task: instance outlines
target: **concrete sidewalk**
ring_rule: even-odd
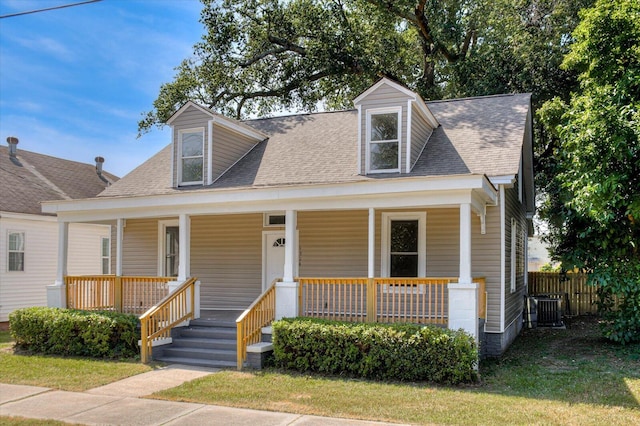
[[[201,404],[166,401],[138,398],[158,391],[174,387],[188,381],[214,373],[216,370],[195,368],[179,365],[170,366],[128,378],[108,385],[82,392],[69,392],[31,386],[0,384],[0,416],[8,416],[41,419],[52,419],[70,423],[92,425],[288,425],[302,426],[323,425],[386,425],[381,423],[293,414],[233,408]]]

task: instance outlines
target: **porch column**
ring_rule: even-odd
[[[58,248],[57,269],[56,278],[54,284],[47,286],[47,306],[49,307],[66,308],[66,287],[64,282],[64,278],[67,273],[68,241],[68,237],[69,223],[62,221],[58,223]]]
[[[115,270],[116,276],[122,276],[123,268],[123,237],[124,219],[120,218],[117,219],[116,238],[116,272]]]
[[[448,286],[449,296],[448,300],[449,314],[449,322],[448,327],[451,329],[462,329],[473,336],[477,342],[478,336],[478,328],[479,324],[478,315],[478,284],[472,282],[471,271],[471,204],[460,204],[460,258],[458,283],[450,283]]]
[[[368,278],[374,278],[375,272],[375,211],[374,207],[369,209],[368,226]]]
[[[294,317],[298,316],[298,283],[294,282],[295,264],[295,254],[297,250],[297,211],[288,209],[285,213],[285,257],[284,264],[283,281],[276,284],[276,319],[280,319],[286,317]]]
[[[179,214],[179,255],[178,274],[177,281],[184,282],[190,275],[190,216],[186,214]]]

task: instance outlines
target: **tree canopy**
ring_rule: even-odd
[[[203,0],[201,19],[206,31],[201,42],[194,46],[194,55],[179,64],[174,80],[163,85],[151,111],[147,112],[139,123],[139,131],[143,133],[155,125],[162,125],[179,106],[191,99],[226,115],[241,118],[253,115],[268,115],[281,109],[313,111],[320,105],[328,109],[352,107],[351,101],[382,75],[394,78],[429,99],[532,91],[536,103],[560,94],[566,99],[576,80],[574,70],[559,68],[581,7],[591,4],[593,0],[398,0],[394,1],[374,0]]]
[[[640,341],[640,176],[640,4],[635,0],[598,0],[595,6],[583,12],[581,22],[574,32],[575,41],[561,66],[579,71],[580,90],[574,93],[567,103],[557,98],[546,103],[540,111],[540,117],[560,141],[553,155],[553,177],[546,189],[547,199],[541,214],[550,224],[549,242],[566,269],[579,268],[589,273],[592,283],[600,285],[607,319],[605,334],[613,340],[621,342]],[[616,307],[613,303],[614,295],[618,300]]]

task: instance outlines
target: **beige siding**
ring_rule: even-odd
[[[212,164],[213,162],[212,179],[214,180],[218,177],[231,166],[249,151],[257,142],[253,139],[248,137],[231,131],[218,125],[214,125],[213,130],[213,149]]]
[[[366,125],[366,115],[368,109],[402,107],[401,139],[400,143],[401,147],[401,172],[405,172],[406,156],[407,104],[408,99],[407,95],[383,83],[376,91],[370,93],[361,103],[362,117],[361,126],[361,136],[362,140],[361,147],[361,168],[363,175],[366,171],[367,130]]]
[[[412,108],[411,133],[411,151],[410,166],[413,167],[428,140],[432,133],[432,129],[420,114],[416,112],[416,108]]]
[[[57,271],[58,241],[58,224],[55,220],[1,218],[0,223],[0,321],[7,321],[9,313],[16,309],[31,306],[47,306],[46,286],[55,283]],[[96,225],[76,224],[70,224],[69,231],[68,273],[96,274],[100,273],[100,236],[108,236],[108,227]],[[8,231],[25,232],[25,270],[20,272],[8,272],[8,240]]]
[[[481,234],[481,229],[480,218],[472,212],[472,272],[473,276],[486,277],[487,305],[487,310],[485,327],[487,331],[500,331],[501,289],[501,241],[500,208],[496,206],[494,207],[487,207],[485,223],[486,231],[485,235]]]
[[[128,219],[123,234],[123,275],[152,276],[157,276],[158,272],[158,219]]]
[[[459,208],[444,208],[442,209],[431,209],[427,211],[427,270],[426,275],[430,277],[459,277]]]
[[[178,172],[178,162],[180,161],[179,142],[179,131],[182,130],[198,128],[204,128],[203,175],[206,184],[206,177],[208,172],[207,168],[208,146],[207,142],[208,138],[208,122],[211,118],[211,117],[191,105],[173,122],[173,186],[178,186],[179,179]]]
[[[191,217],[191,275],[198,277],[201,282],[201,309],[246,309],[262,292],[262,242],[263,216],[259,214],[246,214],[242,215]]]
[[[506,250],[505,257],[505,327],[509,326],[513,321],[521,317],[523,309],[524,290],[524,241],[526,241],[526,221],[524,207],[520,202],[518,198],[517,184],[512,188],[505,190],[506,205],[505,212],[505,246]],[[516,243],[519,248],[517,252],[521,257],[517,266],[516,275],[516,291],[511,293],[511,268],[517,265],[511,265],[511,238],[517,238]],[[511,218],[516,218],[518,235],[513,237],[511,234]]]
[[[299,275],[306,277],[366,277],[368,268],[368,211],[364,210],[357,211],[311,212],[300,212],[298,216],[299,242]]]

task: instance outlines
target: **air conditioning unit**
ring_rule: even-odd
[[[562,298],[551,297],[546,295],[539,295],[537,296],[531,296],[527,298],[526,315],[527,316],[526,320],[528,328],[535,328],[539,326],[546,327],[565,327],[562,318],[563,309],[562,306]]]

